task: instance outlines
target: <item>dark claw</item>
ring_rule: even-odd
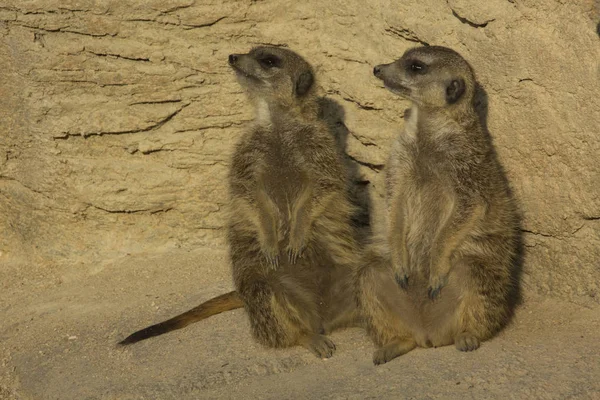
[[[275,256],[265,255],[266,259],[270,266],[274,269],[279,267],[279,258],[276,254]]]
[[[409,279],[408,275],[405,274],[401,276],[397,273],[395,275],[395,279],[398,285],[403,289],[407,289],[408,285],[408,279]]]
[[[441,287],[434,288],[430,287],[428,289],[428,295],[429,299],[433,301],[437,299],[439,296],[441,292]]]
[[[302,257],[301,250],[295,250],[291,249],[289,250],[288,251],[288,258],[291,264],[296,264],[297,260]]]

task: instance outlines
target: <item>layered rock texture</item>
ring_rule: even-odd
[[[232,148],[253,116],[248,103],[227,64],[227,56],[263,44],[285,46],[299,52],[316,67],[321,92],[338,117],[336,124],[350,161],[354,166],[359,194],[370,193],[374,213],[383,192],[381,174],[391,140],[402,130],[404,110],[409,104],[385,90],[371,72],[374,65],[392,61],[413,45],[445,45],[458,51],[472,64],[487,95],[487,124],[523,211],[524,263],[524,293],[595,308],[600,302],[600,74],[599,1],[590,0],[408,0],[280,1],[152,0],[148,1],[2,0],[0,4],[0,276],[7,304],[14,333],[24,322],[15,308],[34,300],[27,293],[57,290],[62,283],[82,281],[114,265],[136,267],[126,259],[133,256],[139,265],[149,258],[207,248],[224,251],[224,214],[228,200],[226,178]],[[213,266],[199,259],[197,274],[228,282],[226,256]],[[165,265],[163,279],[179,274],[177,264]],[[130,285],[110,281],[108,275],[101,285],[126,288]]]
[[[225,180],[232,147],[253,115],[226,62],[228,53],[243,52],[258,44],[284,45],[298,51],[315,65],[323,95],[344,107],[347,153],[358,165],[360,178],[376,197],[382,190],[377,178],[386,158],[390,141],[401,129],[405,102],[386,92],[370,73],[373,65],[395,59],[411,46],[433,44],[453,47],[472,63],[489,98],[488,125],[523,210],[526,248],[525,275],[530,287],[539,292],[586,302],[600,302],[600,183],[598,125],[600,121],[599,78],[600,45],[596,29],[598,10],[593,1],[491,0],[483,7],[475,0],[287,2],[249,1],[4,1],[0,8],[1,61],[0,214],[2,260],[26,256],[26,261],[51,264],[95,261],[156,248],[223,245],[223,214],[227,200]]]

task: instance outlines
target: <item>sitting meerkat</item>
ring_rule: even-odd
[[[411,48],[396,62],[376,66],[373,72],[389,90],[411,101],[404,130],[394,141],[386,168],[387,225],[383,241],[367,250],[358,278],[360,300],[372,338],[379,348],[374,355],[374,364],[381,364],[410,351],[417,346],[426,347],[454,344],[461,351],[475,350],[507,323],[511,313],[511,296],[516,287],[516,258],[518,250],[519,219],[516,205],[490,139],[474,108],[474,97],[477,83],[471,66],[456,51],[438,46]]]
[[[256,116],[254,126],[243,135],[234,152],[229,177],[231,204],[227,231],[235,291],[222,295],[172,319],[132,334],[121,343],[128,344],[177,329],[220,312],[244,306],[249,317],[252,334],[258,342],[269,347],[280,348],[301,344],[319,357],[328,358],[333,354],[336,345],[325,335],[337,328],[359,324],[360,320],[356,295],[356,272],[360,257],[354,229],[351,219],[356,210],[350,201],[347,172],[341,151],[323,120],[319,118],[319,106],[312,67],[297,54],[287,49],[271,47],[256,47],[246,54],[229,55],[229,63],[255,108]]]

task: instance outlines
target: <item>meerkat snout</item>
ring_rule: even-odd
[[[381,72],[381,65],[378,65],[373,68],[373,73],[376,77],[380,78]]]
[[[236,63],[238,59],[238,55],[236,54],[230,54],[228,58],[230,66]]]

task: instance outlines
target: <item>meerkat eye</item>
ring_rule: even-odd
[[[264,55],[266,56],[262,57],[258,60],[261,65],[265,68],[269,69],[275,67],[277,67],[281,64],[280,59],[275,56],[271,55]]]
[[[418,74],[422,74],[426,73],[427,67],[425,64],[419,61],[415,60],[412,60],[414,61],[410,62],[409,67],[411,71]]]

